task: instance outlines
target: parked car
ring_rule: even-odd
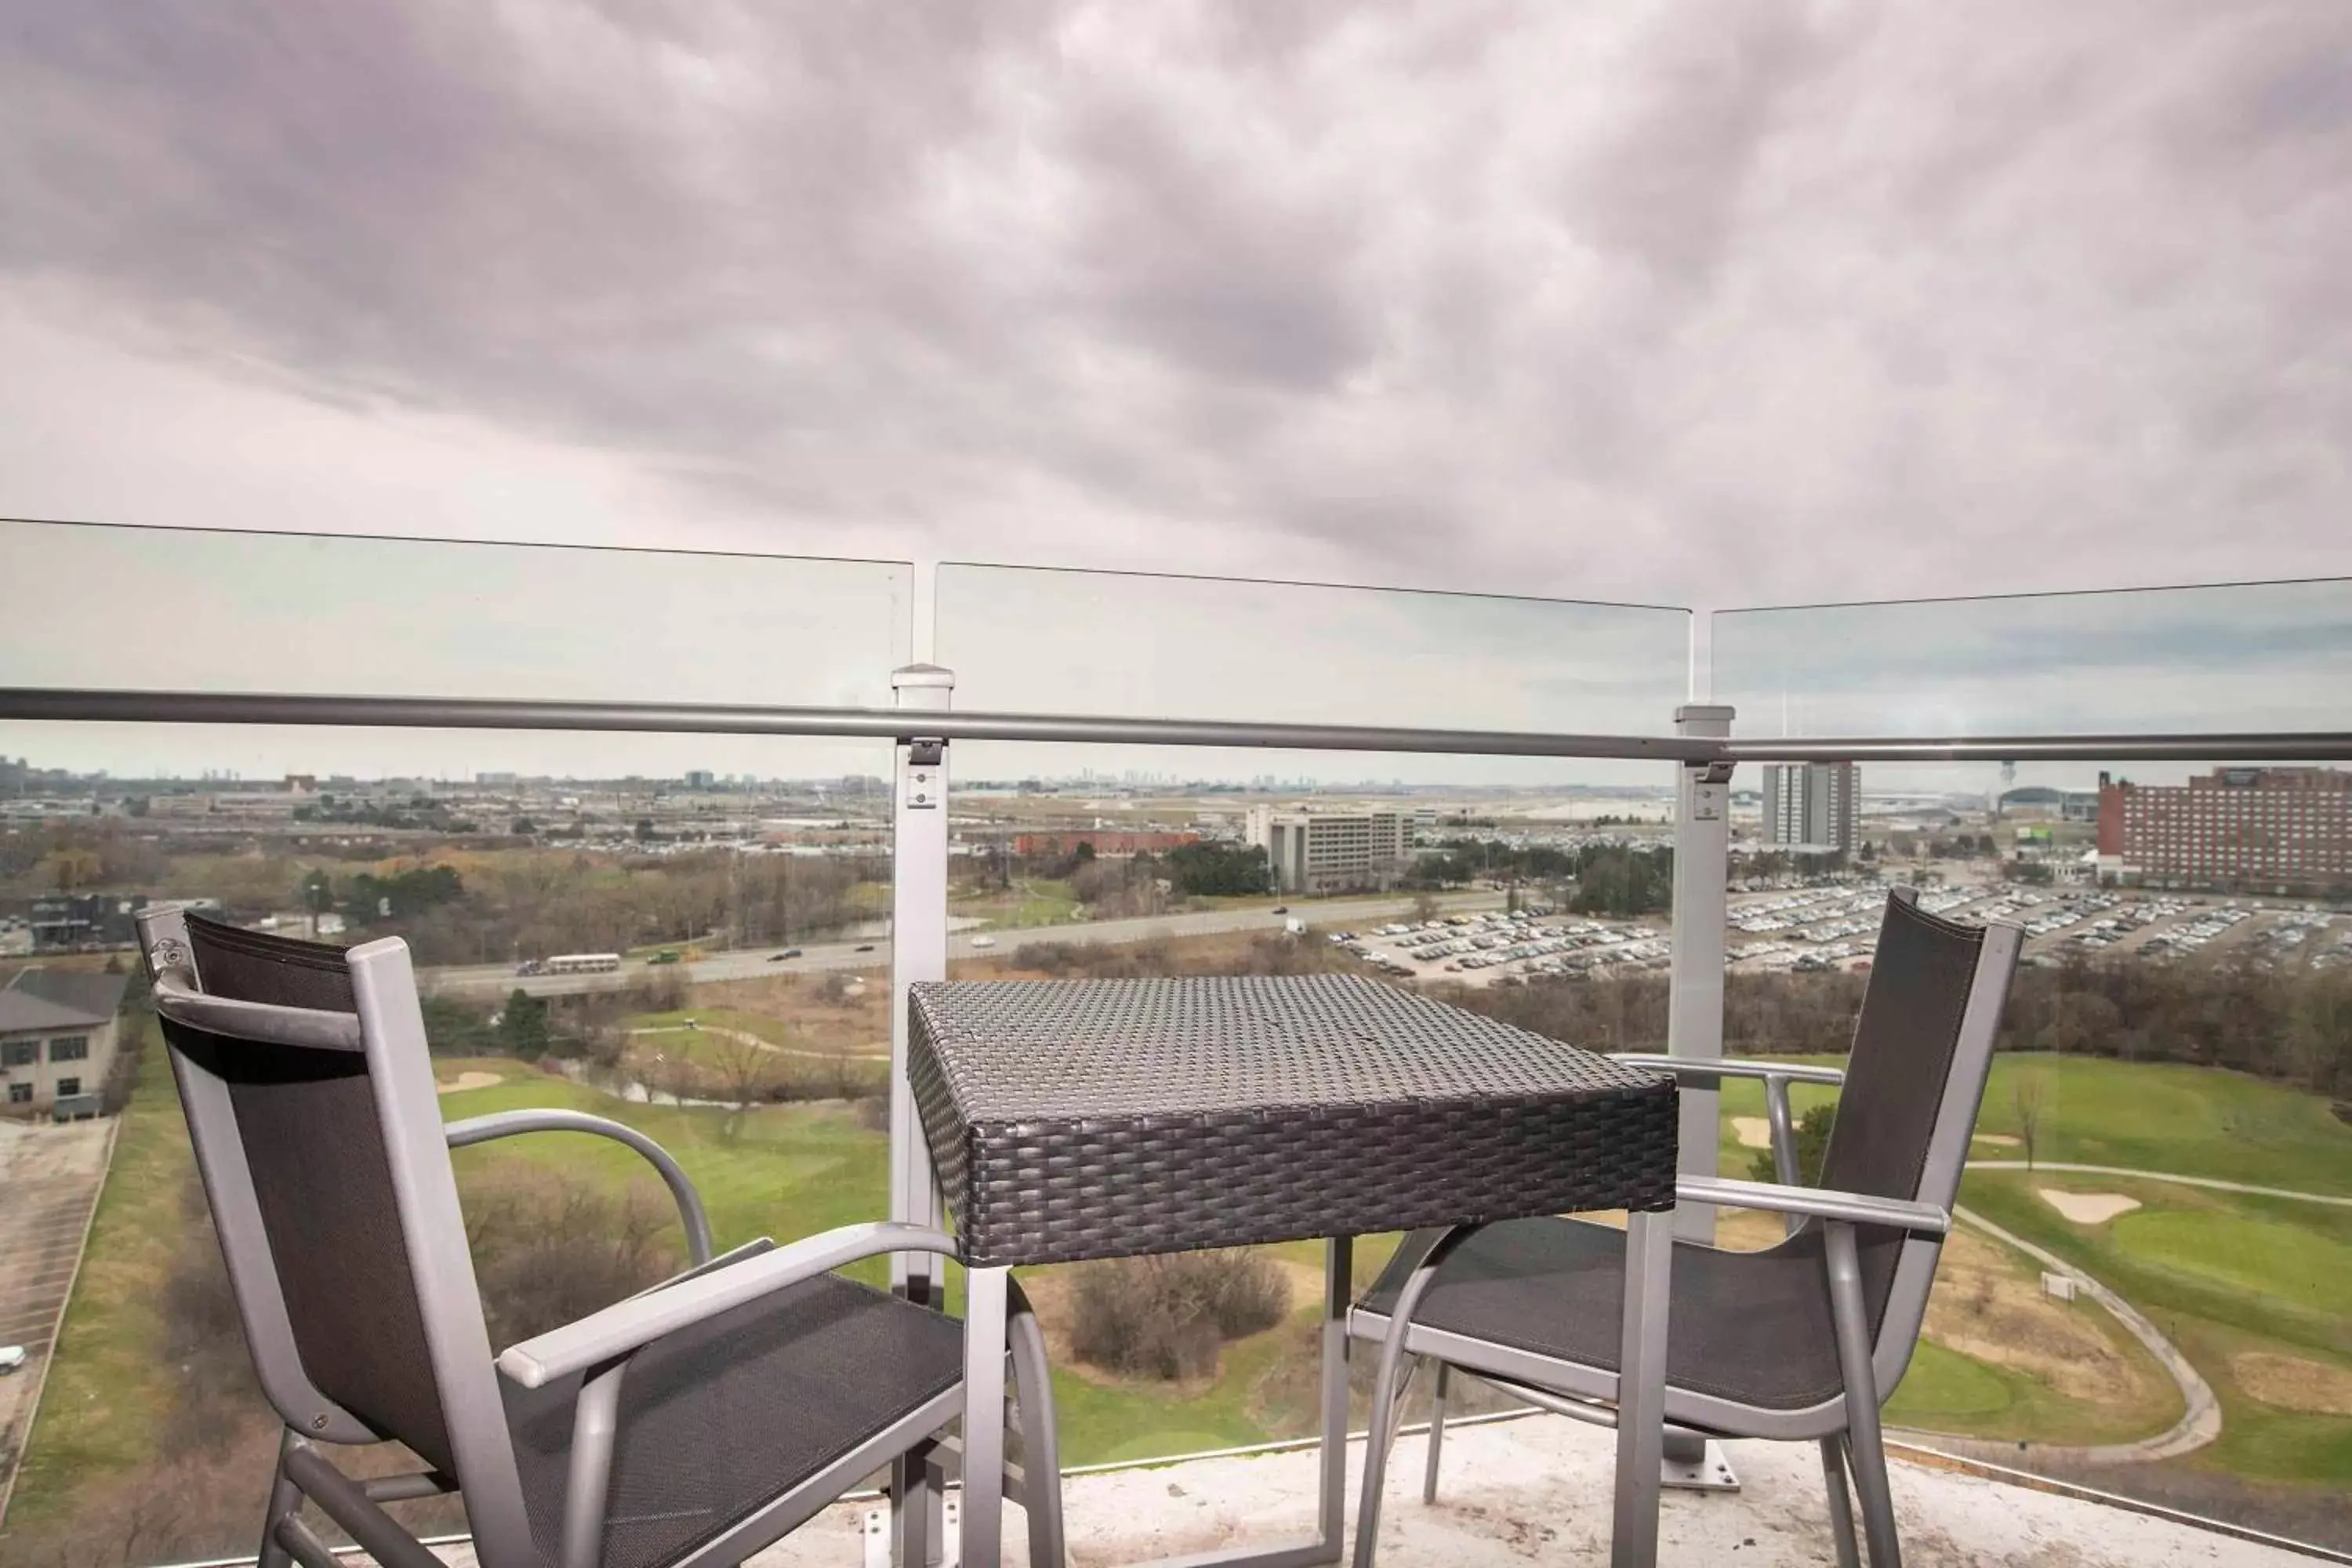
[[[0,1376],[12,1373],[26,1364],[29,1353],[22,1344],[0,1347]]]

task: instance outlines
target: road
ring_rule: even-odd
[[[419,975],[421,988],[429,993],[504,995],[518,987],[534,995],[570,995],[620,989],[647,976],[670,972],[693,984],[847,969],[880,970],[890,962],[887,939],[806,945],[800,957],[772,963],[772,948],[718,953],[692,963],[656,967],[634,961],[614,973],[519,976],[506,964],[425,968]],[[978,928],[950,935],[949,957],[964,958],[1007,952],[1028,942],[1049,942],[1082,944],[1130,943],[1157,939],[1281,930],[1285,917],[1264,908],[1206,911],[988,931]],[[1412,899],[1388,896],[1301,902],[1291,912],[1318,928],[1349,927],[1402,917],[1412,909]],[[1441,895],[1437,903],[1450,913],[1502,907],[1499,894]],[[972,945],[978,936],[992,938],[989,948]]]

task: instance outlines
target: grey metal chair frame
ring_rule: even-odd
[[[339,1560],[299,1515],[312,1501],[386,1568],[443,1568],[438,1559],[380,1505],[437,1494],[462,1493],[478,1559],[488,1568],[543,1562],[529,1520],[499,1379],[530,1389],[581,1373],[562,1519],[562,1568],[593,1568],[600,1562],[621,1384],[634,1352],[673,1332],[863,1258],[913,1250],[956,1257],[956,1238],[939,1229],[886,1221],[844,1226],[779,1248],[764,1237],[714,1258],[708,1220],[690,1180],[665,1149],[627,1125],[563,1110],[518,1110],[444,1124],[407,944],[386,938],[345,952],[356,1010],[349,1015],[205,994],[181,905],[159,905],[136,917],[161,1017],[243,1041],[360,1054],[366,1062],[454,1467],[362,1480],[337,1469],[320,1445],[376,1445],[385,1436],[320,1391],[305,1371],[226,1081],[174,1047],[170,1058],[258,1382],[286,1425],[258,1553],[258,1568],[334,1568]],[[448,1150],[526,1131],[571,1131],[614,1139],[646,1157],[677,1199],[692,1267],[651,1289],[492,1355]],[[732,1564],[790,1531],[904,1454],[940,1468],[952,1447],[940,1431],[962,1414],[961,1381],[675,1563],[677,1568]],[[1042,1331],[1014,1287],[1007,1343],[1023,1463],[1006,1463],[1006,1489],[1029,1513],[1032,1568],[1055,1568],[1064,1553],[1055,1415]]]
[[[1781,1213],[1791,1235],[1809,1224],[1822,1226],[1831,1310],[1843,1392],[1807,1408],[1783,1409],[1753,1405],[1667,1383],[1664,1411],[1668,1426],[1690,1435],[1819,1441],[1839,1564],[1859,1568],[1847,1483],[1849,1472],[1859,1496],[1873,1568],[1899,1568],[1900,1552],[1884,1451],[1879,1408],[1902,1378],[1916,1346],[1967,1155],[2023,931],[1996,922],[1984,930],[1915,1200],[1907,1201],[1803,1186],[1787,1089],[1790,1082],[1843,1086],[1843,1070],[1804,1064],[1625,1054],[1614,1059],[1711,1085],[1734,1077],[1764,1082],[1777,1183],[1686,1177],[1677,1182],[1677,1200]],[[1405,1245],[1425,1248],[1389,1314],[1357,1306],[1348,1319],[1350,1336],[1381,1342],[1355,1559],[1360,1568],[1371,1565],[1383,1472],[1412,1375],[1421,1359],[1438,1363],[1423,1497],[1434,1501],[1450,1374],[1459,1371],[1537,1407],[1602,1426],[1615,1426],[1618,1373],[1607,1369],[1428,1327],[1412,1316],[1449,1256],[1482,1226],[1416,1234]],[[1855,1226],[1900,1230],[1904,1237],[1874,1339],[1866,1310]],[[1892,898],[1916,906],[1916,893],[1904,888]]]

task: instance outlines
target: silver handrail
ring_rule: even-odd
[[[1639,760],[1684,763],[1845,760],[1892,762],[2015,761],[2352,761],[2352,731],[1995,737],[1851,737],[1755,740],[1378,727],[929,710],[917,721],[901,710],[0,687],[0,720],[795,735],[900,740],[918,734],[939,739]]]

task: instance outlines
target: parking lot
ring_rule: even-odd
[[[110,1120],[57,1125],[0,1122],[0,1345],[23,1345],[29,1353],[26,1365],[0,1380],[0,1432],[16,1440],[0,1445],[11,1451],[22,1442],[18,1424],[26,1419],[67,1297],[85,1226],[103,1183],[114,1124]]]
[[[2040,966],[2110,952],[2158,961],[2205,952],[2242,952],[2257,967],[2300,963],[2321,969],[2352,964],[2352,914],[2202,894],[2166,894],[2079,888],[2033,889],[1996,883],[1926,890],[1922,907],[1966,921],[2017,922],[2028,932],[2024,962]],[[1394,977],[1484,985],[1507,977],[1622,974],[1668,967],[1671,949],[1666,919],[1619,920],[1566,915],[1538,906],[1513,913],[1496,911],[1326,932],[1326,938]],[[1741,973],[1810,973],[1869,966],[1886,890],[1881,883],[1732,893],[1729,903],[1726,965]]]

